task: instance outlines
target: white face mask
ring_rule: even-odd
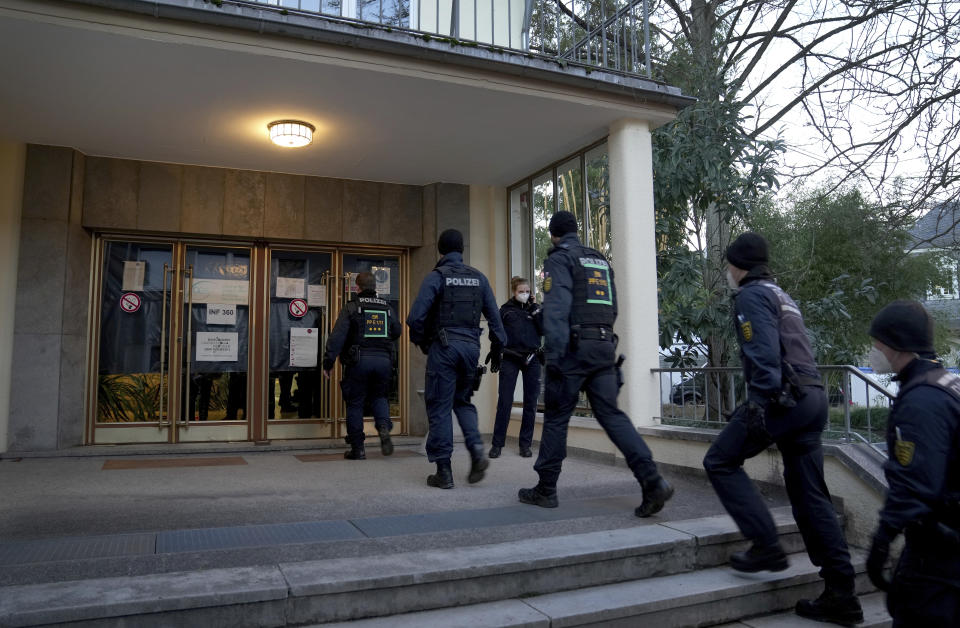
[[[726,274],[726,279],[729,286],[732,290],[737,290],[739,286],[737,282],[728,268]]]
[[[875,373],[893,373],[894,369],[886,355],[878,348],[875,346],[871,348],[869,355],[869,362]]]
[[[524,304],[528,301],[530,296],[530,292],[517,292],[516,297],[517,301]]]

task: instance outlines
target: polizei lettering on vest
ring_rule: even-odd
[[[580,257],[579,262],[584,266],[594,266],[609,267],[608,261],[601,259],[597,258],[585,257]]]
[[[477,278],[470,278],[448,277],[445,280],[445,285],[450,286],[457,286],[480,287],[480,280]]]

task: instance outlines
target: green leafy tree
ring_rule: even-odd
[[[771,246],[771,268],[780,284],[801,306],[819,363],[826,364],[857,364],[869,346],[869,323],[880,307],[895,299],[922,299],[932,287],[945,281],[942,256],[935,253],[910,253],[908,227],[897,214],[868,202],[857,189],[843,189],[831,193],[829,185],[789,198],[783,208],[767,205],[758,208],[747,219],[750,228],[765,235]]]

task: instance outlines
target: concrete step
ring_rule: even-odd
[[[655,626],[659,628],[681,628],[712,625],[772,609],[792,609],[798,599],[818,595],[822,587],[816,568],[802,555],[794,554],[790,569],[776,574],[752,575],[737,574],[728,568],[716,568],[638,581],[621,583],[532,597],[347,622],[322,624],[323,628],[471,628],[479,626],[505,628],[587,626]],[[798,617],[791,611],[723,624],[722,628],[799,628],[824,625]],[[865,613],[864,628],[889,626],[891,622],[883,607],[882,595],[868,594],[861,597]],[[868,589],[869,585],[861,575],[861,585]]]
[[[630,587],[638,582],[668,582],[658,589],[662,595],[674,595],[692,587],[708,598],[715,579],[731,578],[729,568],[692,571],[724,562],[728,553],[744,546],[730,518],[724,516],[562,536],[468,547],[220,569],[215,569],[4,587],[0,588],[0,626],[26,626],[53,623],[106,626],[138,625],[278,626],[349,620],[535,596],[543,610],[579,617],[573,610],[590,608],[590,591],[599,586]],[[816,595],[820,586],[814,568],[799,558],[792,568],[771,581],[780,582],[789,575],[793,589],[809,585],[803,595]],[[774,514],[787,546],[794,550],[799,541],[788,509],[778,509]],[[747,607],[753,614],[785,607],[765,602]],[[760,580],[747,592],[762,591],[780,591]],[[564,611],[561,600],[579,596],[581,603]],[[739,590],[742,579],[727,582],[726,589]],[[584,617],[603,616],[598,607]],[[665,580],[675,574],[685,575],[687,579]],[[660,607],[651,599],[649,609]]]

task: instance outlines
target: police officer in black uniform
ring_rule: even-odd
[[[525,279],[516,275],[511,280],[512,297],[500,307],[500,314],[507,336],[507,343],[499,355],[492,352],[488,355],[485,362],[492,362],[492,372],[499,372],[498,404],[489,458],[496,458],[500,456],[505,440],[514,398],[514,393],[518,375],[522,373],[524,398],[519,438],[519,452],[522,457],[532,457],[531,445],[533,440],[535,417],[540,390],[541,361],[545,358],[540,344],[543,335],[542,308],[531,297],[530,283]]]
[[[900,390],[890,412],[887,430],[888,460],[884,466],[889,488],[867,562],[868,575],[877,587],[888,592],[887,605],[896,627],[948,628],[960,626],[960,378],[946,371],[936,357],[933,345],[933,320],[921,304],[913,301],[895,301],[882,309],[873,320],[869,333],[875,339],[870,361],[875,371],[895,373]],[[891,582],[884,571],[891,543],[903,531],[906,542]]]
[[[450,459],[453,449],[453,435],[451,411],[455,412],[471,457],[471,467],[467,480],[471,483],[480,482],[489,463],[478,428],[477,410],[470,399],[479,382],[480,320],[481,312],[489,323],[491,340],[497,352],[505,344],[506,338],[493,294],[486,277],[479,271],[463,263],[463,235],[454,228],[442,232],[438,242],[438,250],[442,257],[433,270],[425,277],[407,318],[411,339],[427,356],[424,396],[429,420],[429,433],[426,444],[428,459],[436,464],[436,473],[426,478],[429,486],[446,489],[454,488]]]
[[[724,507],[752,546],[745,552],[734,553],[730,558],[732,568],[743,572],[780,571],[789,567],[772,517],[752,482],[742,468],[743,462],[776,443],[783,459],[785,484],[796,521],[812,563],[820,567],[820,575],[825,581],[825,592],[815,600],[800,600],[796,606],[797,615],[848,626],[863,621],[861,606],[854,592],[855,571],[824,479],[821,437],[828,415],[827,400],[812,353],[800,310],[789,296],[774,283],[768,267],[768,242],[759,234],[748,232],[738,237],[726,250],[728,283],[736,290],[734,298],[735,322],[749,401],[735,410],[726,428],[720,433],[704,458],[704,467]]]
[[[390,433],[392,426],[387,398],[395,355],[395,341],[402,333],[402,327],[390,303],[376,295],[376,278],[369,271],[357,274],[356,283],[359,291],[341,312],[327,341],[323,364],[324,375],[328,378],[338,355],[344,370],[340,387],[346,407],[347,441],[351,449],[343,454],[346,459],[365,459],[363,417],[365,403],[371,408],[381,444],[382,455],[389,456],[394,452]]]
[[[558,507],[557,482],[566,453],[567,427],[581,390],[585,390],[596,418],[612,441],[625,456],[626,462],[643,489],[643,502],[634,510],[637,517],[647,517],[659,512],[673,493],[673,488],[660,476],[650,451],[627,415],[618,408],[616,400],[621,383],[613,327],[617,314],[617,301],[612,268],[600,252],[582,245],[577,236],[577,221],[572,213],[562,210],[551,217],[549,228],[553,245],[544,264],[544,289],[543,318],[547,375],[544,392],[545,416],[538,457],[534,467],[540,477],[536,487],[520,489],[518,496],[521,502],[548,508]]]

